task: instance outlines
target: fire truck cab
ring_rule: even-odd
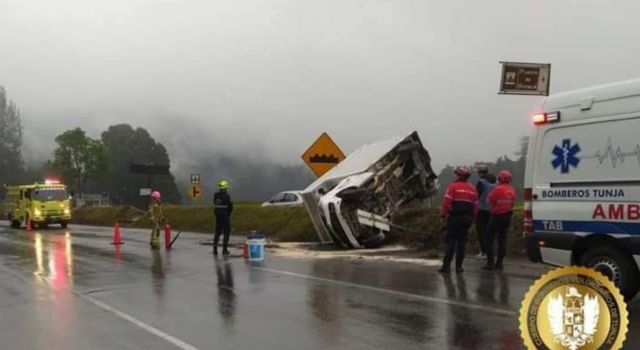
[[[25,226],[29,221],[35,226],[46,227],[50,224],[60,224],[62,228],[66,228],[71,218],[71,213],[69,197],[66,186],[54,181],[47,181],[44,183],[37,183],[28,185],[6,186],[6,199],[4,204],[5,216],[10,222],[12,228],[20,228],[24,222]]]

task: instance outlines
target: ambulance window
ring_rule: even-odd
[[[640,146],[635,133],[640,127],[640,118],[631,118],[619,119],[612,116],[610,120],[554,128],[549,130],[544,134],[541,146],[536,152],[540,152],[534,170],[534,181],[538,184],[543,184],[571,182],[584,182],[621,181],[638,179],[638,171],[639,167],[638,156]]]

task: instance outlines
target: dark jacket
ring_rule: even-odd
[[[490,206],[488,202],[488,195],[495,186],[496,182],[496,178],[493,174],[489,173],[480,177],[476,185],[476,190],[478,194],[479,200],[479,210],[488,211],[490,210]]]
[[[225,215],[231,215],[233,208],[233,203],[229,195],[226,190],[220,190],[214,194],[213,202],[214,206],[214,212],[216,216]]]

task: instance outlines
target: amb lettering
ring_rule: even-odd
[[[610,220],[640,220],[640,205],[636,204],[597,204],[594,210],[592,217],[593,219]]]

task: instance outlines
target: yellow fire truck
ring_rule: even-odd
[[[66,186],[54,181],[47,181],[44,183],[37,183],[28,185],[10,186],[6,186],[6,200],[4,204],[5,213],[13,228],[20,228],[23,222],[25,224],[30,220],[32,225],[45,228],[50,224],[60,224],[62,228],[66,228],[71,218],[71,214],[69,197]]]

